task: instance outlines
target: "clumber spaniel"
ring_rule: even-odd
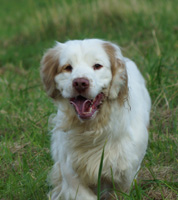
[[[145,86],[145,82],[142,76],[134,62],[122,56],[120,48],[116,45],[112,43],[97,39],[87,39],[85,40],[75,40],[64,43],[58,43],[52,48],[47,50],[42,59],[41,64],[41,76],[47,93],[54,101],[57,107],[57,114],[53,119],[54,129],[52,130],[51,151],[54,164],[50,177],[53,188],[51,192],[51,199],[56,200],[60,199],[67,200],[71,199],[84,200],[97,200],[96,192],[99,168],[103,148],[105,144],[105,149],[101,179],[102,190],[106,191],[103,198],[109,199],[108,194],[111,190],[114,181],[116,188],[127,193],[139,169],[147,148],[149,117],[151,103],[149,95]]]

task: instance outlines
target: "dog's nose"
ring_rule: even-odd
[[[89,87],[89,80],[85,78],[77,78],[73,80],[73,86],[77,92],[82,93],[80,92],[85,92]]]

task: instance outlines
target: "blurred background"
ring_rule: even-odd
[[[178,4],[176,0],[151,0],[147,1],[137,0],[20,0],[0,0],[0,200],[47,199],[46,195],[50,189],[46,180],[52,164],[49,148],[50,136],[48,129],[48,117],[55,112],[55,108],[44,92],[39,75],[40,60],[45,50],[53,46],[56,41],[62,42],[72,39],[99,38],[117,43],[121,47],[123,54],[136,62],[146,81],[152,100],[152,105],[149,147],[135,189],[131,189],[130,194],[123,198],[128,199],[178,199],[178,96]]]

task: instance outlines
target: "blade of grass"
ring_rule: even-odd
[[[103,165],[104,155],[105,148],[107,141],[106,141],[103,148],[100,162],[99,170],[98,174],[98,178],[97,193],[97,200],[100,200],[101,190],[101,177]]]
[[[113,187],[114,192],[116,200],[119,200],[117,194],[116,193],[116,189],[114,181],[113,172],[112,167],[110,168],[111,172],[111,175]]]
[[[161,183],[165,185],[170,189],[177,194],[178,197],[178,192],[174,189],[167,183],[161,180],[159,180],[160,182]]]
[[[134,179],[134,184],[137,197],[138,200],[139,200],[143,199],[141,197],[141,195],[138,184],[137,185],[137,181],[138,180]]]

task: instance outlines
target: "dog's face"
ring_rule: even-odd
[[[109,99],[117,98],[121,90],[127,83],[127,76],[124,63],[121,61],[122,57],[119,48],[115,45],[110,44],[100,40],[92,39],[80,41],[79,40],[69,41],[63,44],[59,43],[53,48],[48,50],[44,56],[41,63],[42,64],[41,73],[42,78],[47,91],[48,95],[55,99],[59,98],[63,98],[73,105],[78,116],[82,119],[87,119],[94,118],[102,103],[106,98],[111,98]]]

